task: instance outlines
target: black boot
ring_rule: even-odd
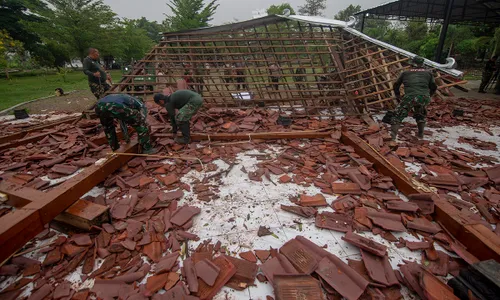
[[[176,137],[175,142],[181,144],[188,144],[191,142],[190,133],[190,123],[188,122],[184,122],[179,124],[179,128],[180,128],[182,134],[182,138],[178,137]]]
[[[427,122],[417,122],[418,132],[417,136],[419,139],[423,139],[424,137],[424,131],[426,123]]]

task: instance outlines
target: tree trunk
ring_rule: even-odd
[[[6,79],[9,80],[10,79],[8,69],[6,66],[5,71]]]

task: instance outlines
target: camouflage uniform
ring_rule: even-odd
[[[405,95],[394,112],[393,119],[393,123],[401,123],[408,115],[410,111],[413,111],[413,116],[417,122],[417,123],[421,122],[425,122],[427,114],[427,106],[431,100],[430,96],[424,95]]]
[[[98,100],[102,98],[109,89],[111,88],[109,84],[105,83],[102,84],[93,82],[89,82],[89,86],[92,93]]]
[[[95,110],[100,120],[109,143],[113,151],[117,150],[119,146],[118,140],[115,128],[114,119],[120,120],[133,127],[138,135],[138,139],[143,151],[147,151],[152,148],[150,140],[149,132],[146,121],[147,113],[147,109],[142,102],[135,98],[128,95],[120,94],[112,94],[103,98],[98,102]]]

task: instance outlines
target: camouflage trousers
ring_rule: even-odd
[[[202,100],[201,96],[196,96],[189,100],[190,101],[180,109],[176,117],[176,122],[179,123],[185,122],[189,122],[193,115],[197,113],[197,111],[201,108],[202,104]]]
[[[104,95],[111,87],[108,83],[104,82],[105,83],[97,83],[89,82],[89,86],[91,91],[93,94],[97,99],[98,100],[105,96]]]
[[[417,95],[409,96],[405,95],[402,99],[398,106],[396,107],[392,121],[392,124],[400,124],[408,115],[413,110],[413,116],[417,122],[425,122],[427,114],[427,110],[426,108],[430,102],[431,99],[430,96],[422,95]]]
[[[140,110],[130,108],[121,104],[113,103],[98,103],[95,109],[96,114],[97,114],[104,129],[105,134],[109,144],[113,150],[113,151],[119,148],[118,140],[115,128],[114,119],[120,120],[133,127],[137,133],[139,142],[143,150],[148,150],[152,148],[150,140],[149,131],[146,122],[147,110],[142,111]]]

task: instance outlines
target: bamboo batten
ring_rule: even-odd
[[[188,83],[189,88],[201,94],[208,107],[245,107],[266,106],[293,112],[299,108],[309,116],[347,114],[365,114],[376,110],[393,108],[397,104],[391,86],[403,70],[410,69],[409,58],[374,44],[337,27],[299,22],[284,19],[273,23],[266,22],[261,24],[224,26],[224,31],[218,31],[213,28],[175,33],[166,33],[160,42],[142,59],[135,64],[131,72],[123,76],[121,81],[113,86],[109,93],[126,93],[146,97],[170,87],[176,88],[178,80],[185,79]],[[454,84],[447,83],[445,89]]]

